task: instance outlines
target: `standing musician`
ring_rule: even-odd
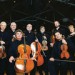
[[[65,27],[61,26],[59,21],[55,20],[57,21],[54,21],[54,27],[55,27],[52,31],[52,35],[54,35],[56,31],[57,33],[57,31],[61,33],[63,33],[61,34],[65,37],[67,37],[68,33],[68,29]],[[52,47],[54,43],[51,43],[51,47]],[[54,37],[53,36],[53,38],[54,38]]]
[[[56,34],[54,33],[58,31],[62,33],[62,36],[63,34],[66,38],[67,34],[67,30],[65,30],[65,27],[61,27],[60,23],[58,22],[60,21],[54,21],[54,26],[56,27],[52,30],[52,34]]]
[[[10,41],[13,41],[15,39],[15,35],[14,34],[17,28],[17,24],[15,22],[11,22],[10,26],[9,35],[10,37]]]
[[[54,44],[51,56],[50,60],[48,66],[49,64],[49,69],[50,75],[58,75],[60,69],[60,75],[67,75],[67,66],[68,66],[67,62],[63,61],[56,61],[59,60],[67,60],[71,58],[69,57],[71,57],[69,52],[68,49],[68,45],[66,41],[63,37],[61,33],[59,32],[55,32],[55,34],[56,42]]]
[[[9,70],[8,75],[16,75],[15,68],[14,70],[15,63],[15,61],[14,63],[16,56],[17,58],[17,51],[18,45],[23,44],[24,43],[22,38],[23,36],[23,34],[21,30],[17,30],[15,33],[15,35],[16,39],[12,42],[9,50],[9,57],[10,55],[9,61],[9,65],[8,66]]]
[[[33,52],[34,59],[35,57],[37,61],[36,64],[36,70],[39,71],[40,75],[43,75],[42,71],[42,67],[41,64],[42,66],[44,62],[43,55],[42,56],[41,51],[42,47],[40,42],[39,42],[38,38],[37,34],[38,36],[36,29],[34,31],[35,37],[35,41],[31,43],[31,48],[34,53]]]
[[[57,32],[59,32],[65,37],[67,37],[68,33],[68,29],[64,27],[61,26],[59,22],[60,21],[55,20],[57,21],[54,21],[54,26],[56,27],[52,30],[50,42],[51,42],[50,45],[50,46],[53,50],[53,46],[56,40],[55,41],[55,36],[53,35]]]
[[[67,38],[67,40],[70,52],[71,52],[71,60],[75,61],[75,29],[73,25],[69,25],[69,28],[68,26],[70,33]],[[70,69],[72,70],[73,74],[74,75],[75,75],[75,63],[70,63]]]
[[[26,36],[26,40],[29,46],[30,44],[31,46],[31,43],[35,41],[35,35],[33,31],[32,32],[33,27],[32,24],[27,24],[26,29],[26,31],[24,32]],[[35,75],[36,71],[36,62],[34,57],[35,53],[36,52],[32,51],[31,56],[34,61],[34,65],[35,65],[33,70],[31,71],[31,75]],[[33,55],[33,53],[34,53],[34,54]]]
[[[51,55],[49,53],[49,39],[50,39],[48,34],[46,33],[45,28],[46,27],[42,26],[40,28],[40,33],[38,35],[38,39],[42,46],[42,51],[41,51],[43,55],[44,59],[44,63],[43,66],[40,67],[43,67],[39,71],[41,72],[39,73],[43,72],[41,70],[42,70],[46,71],[45,72],[45,75],[48,75],[48,58],[49,56],[47,55]],[[40,74],[40,75],[44,75],[42,74]]]
[[[9,39],[8,41],[9,36],[7,31],[6,30],[6,26],[7,26],[6,22],[2,21],[0,24],[0,46],[1,44],[0,48],[1,46],[0,51],[0,75],[4,75],[4,73],[6,66],[6,55],[8,55],[8,51],[9,43],[8,44]],[[3,54],[6,53],[5,55]],[[1,56],[1,54],[2,54],[2,55]]]
[[[0,28],[1,30],[1,26],[0,24]]]
[[[19,57],[18,56],[18,52],[17,54],[18,50],[17,52],[18,48],[18,46],[22,44],[24,44],[23,34],[22,30],[18,29],[17,31],[16,29],[15,35],[16,39],[12,42],[9,53],[10,53],[9,64],[8,68],[9,66],[10,70],[9,68],[9,74],[7,75],[16,75],[15,68],[14,69],[15,63],[15,58]],[[22,68],[24,67],[19,67],[19,66],[17,67]],[[29,74],[32,75],[36,75],[34,74]],[[30,63],[29,63],[30,65],[32,64]],[[27,40],[26,43],[27,45]],[[26,73],[25,75],[27,75]],[[22,45],[22,47],[23,47],[23,46]],[[26,47],[26,46],[25,45],[25,47]],[[27,51],[26,50],[26,52],[27,52]],[[20,53],[21,53],[21,52],[20,51]],[[20,54],[19,53],[19,55],[20,55]],[[32,59],[31,58],[31,60],[32,60]],[[18,62],[18,61],[17,60],[17,62]],[[25,62],[25,61],[24,60],[24,62]],[[16,64],[16,66],[17,66],[17,65]]]
[[[10,30],[8,30],[9,38],[9,46],[10,44],[9,49],[11,45],[11,41],[12,43],[15,39],[15,32],[17,28],[17,24],[15,22],[11,22],[10,26]],[[7,65],[9,63],[9,59],[10,53],[8,55],[8,60]],[[8,74],[10,69],[10,68],[8,68],[7,71]],[[10,52],[10,51],[9,50],[9,52]]]
[[[33,42],[35,41],[35,36],[33,32],[32,31],[32,24],[27,24],[26,29],[26,31],[24,32],[26,36],[26,39],[29,45]]]
[[[57,32],[59,32],[63,34],[61,35],[67,36],[66,32],[68,31],[65,31],[65,28],[62,28],[60,25],[59,21],[54,21],[54,24],[55,28],[53,29],[51,35],[52,33],[51,40],[50,46],[53,47],[55,40],[54,34]]]

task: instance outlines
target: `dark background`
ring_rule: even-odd
[[[66,28],[69,27],[67,26],[71,24],[75,25],[75,0],[0,0],[0,22],[2,21],[6,21],[8,25],[8,28],[10,24],[13,20],[14,21],[17,23],[18,27],[19,28],[23,30],[25,29],[26,24],[31,23],[33,24],[33,29],[39,29],[40,26],[43,25],[45,26],[47,31],[51,31],[54,26],[53,23],[56,19],[57,20],[61,23],[61,25]]]

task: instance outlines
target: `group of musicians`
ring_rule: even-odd
[[[17,67],[17,72],[24,73],[26,74],[24,75],[28,75],[29,72],[30,72],[30,75],[36,75],[37,70],[38,71],[40,75],[43,75],[43,70],[45,73],[45,75],[58,75],[60,71],[60,75],[67,75],[68,70],[72,71],[73,75],[75,75],[75,61],[74,63],[75,59],[75,30],[74,25],[69,25],[68,28],[65,28],[60,25],[59,21],[54,21],[54,26],[55,26],[52,31],[49,32],[52,34],[48,34],[46,31],[46,30],[45,26],[40,26],[39,31],[38,33],[36,28],[33,32],[32,29],[32,24],[27,24],[25,31],[23,31],[20,29],[18,29],[17,23],[13,22],[10,24],[10,28],[11,29],[7,30],[6,31],[7,23],[3,21],[0,24],[0,75],[4,75],[5,71],[7,75],[16,75],[16,69]],[[26,65],[29,64],[29,68],[31,68],[31,64],[33,66],[32,70],[30,70],[32,71],[26,72],[28,66]],[[29,48],[30,51],[31,49],[30,53],[27,53]],[[21,62],[24,62],[22,65]],[[69,29],[69,33],[68,31]]]

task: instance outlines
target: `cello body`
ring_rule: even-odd
[[[31,48],[35,53],[36,51],[35,56],[35,57],[37,61],[37,66],[39,66],[43,65],[44,61],[43,55],[41,55],[41,51],[42,47],[40,43],[38,42],[32,42],[31,44]]]
[[[22,44],[18,46],[18,50],[19,56],[16,61],[15,64],[16,73],[17,72],[24,73],[28,73],[34,68],[34,64],[33,60],[30,59],[31,49],[29,45],[26,45]],[[25,47],[26,50],[24,50]]]

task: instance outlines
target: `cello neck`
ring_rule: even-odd
[[[35,28],[34,33],[35,37],[35,41],[36,51],[38,50],[38,41],[37,34],[37,30]]]
[[[24,53],[28,52],[27,51],[26,48],[26,44],[25,35],[24,38]]]

